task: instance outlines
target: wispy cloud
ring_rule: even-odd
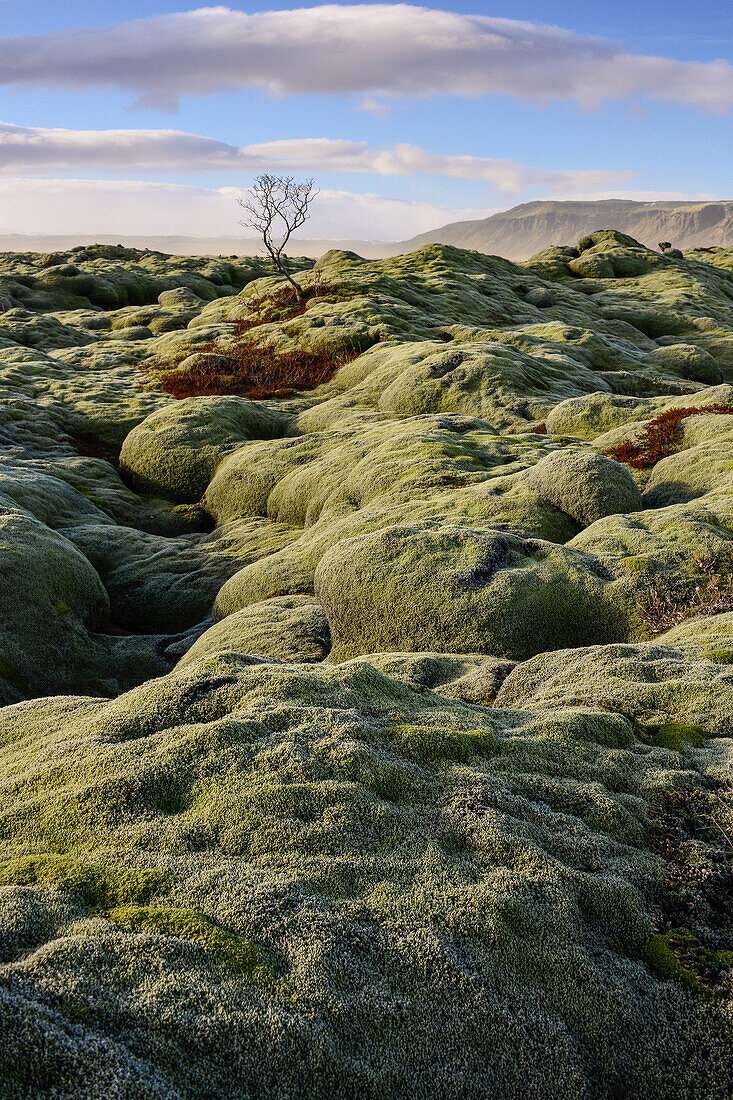
[[[304,9],[251,13],[214,7],[136,20],[114,26],[83,27],[33,36],[10,36],[0,39],[0,80],[3,84],[81,89],[108,87],[125,89],[137,95],[139,104],[174,107],[177,96],[204,94],[255,86],[276,95],[295,93],[379,95],[504,94],[532,101],[556,97],[593,105],[603,100],[643,96],[714,110],[726,110],[733,106],[733,66],[724,61],[695,62],[632,54],[618,44],[551,26],[395,4],[332,5]]]
[[[236,204],[237,190],[233,188],[210,189],[170,183],[116,180],[0,178],[0,232],[44,234],[178,235],[246,237],[239,225],[241,211]],[[488,209],[451,208],[426,202],[412,202],[375,194],[356,194],[346,191],[322,190],[313,206],[312,217],[300,237],[390,240],[407,238],[451,221],[483,217],[495,211]]]
[[[63,169],[139,172],[257,172],[269,169],[369,173],[381,176],[439,176],[486,182],[503,192],[516,193],[535,186],[551,191],[575,191],[614,186],[628,179],[632,172],[597,170],[553,170],[522,166],[509,160],[463,155],[448,155],[430,152],[409,143],[374,150],[364,142],[310,138],[269,142],[238,147],[208,137],[172,130],[125,130],[87,131],[16,126],[0,122],[0,173],[34,172]]]

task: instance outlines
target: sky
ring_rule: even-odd
[[[733,4],[728,0],[543,0],[460,0],[418,4],[246,2],[201,6],[176,0],[0,0],[0,233],[242,236],[236,199],[261,171],[315,178],[320,191],[302,237],[400,240],[452,221],[479,217],[535,199],[663,198],[733,198]]]

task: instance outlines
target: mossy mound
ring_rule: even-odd
[[[429,689],[448,698],[456,699],[481,705],[487,705],[493,702],[501,684],[514,666],[511,662],[498,658],[488,658],[483,654],[469,654],[420,652],[416,653],[383,652],[376,654],[371,654],[355,659],[366,661],[380,672],[407,685],[417,691]]]
[[[106,623],[109,612],[108,598],[99,576],[87,560],[67,539],[26,514],[0,510],[0,576],[2,595],[2,614],[0,618],[0,702],[6,704],[35,695],[78,691],[93,684],[97,692],[116,692],[148,676],[164,674],[171,665],[157,654],[155,640],[111,637],[98,633]]]
[[[144,420],[125,438],[120,455],[120,469],[136,491],[163,496],[176,502],[193,503],[200,499],[222,458],[240,443],[249,439],[270,438],[285,434],[289,421],[284,415],[261,404],[231,396],[191,398],[160,410]]]
[[[652,367],[677,374],[685,378],[708,385],[716,385],[724,381],[722,370],[712,355],[703,348],[683,343],[662,346],[650,353],[648,361]]]
[[[420,529],[396,526],[342,542],[322,558],[315,575],[315,593],[326,610],[333,635],[333,657],[340,659],[381,650],[433,650],[486,653],[517,660],[557,646],[609,640],[624,635],[624,619],[604,597],[604,586],[588,558],[549,544],[500,532],[454,527]]]
[[[548,455],[529,470],[528,483],[542,498],[585,526],[604,516],[621,513],[628,514],[641,509],[641,496],[638,486],[627,469],[617,462],[598,454],[564,448]]]
[[[679,647],[693,647],[727,653],[728,648],[733,647],[733,611],[710,615],[700,615],[682,622],[658,637],[658,641],[663,644]]]
[[[603,707],[658,730],[675,722],[689,729],[730,737],[733,730],[733,671],[713,660],[694,656],[670,644],[650,643],[636,646],[618,645],[570,650],[541,654],[518,666],[504,681],[497,698],[497,705],[543,711],[557,707],[578,706]],[[695,737],[685,738],[694,743]]]
[[[113,1073],[120,1095],[245,1097],[249,1095],[432,1096],[448,1078],[456,1092],[470,1097],[525,1095],[528,1087],[547,1100],[624,1090],[634,1096],[668,1097],[669,1064],[675,1067],[674,1088],[701,1095],[726,1072],[725,1003],[695,992],[648,961],[655,933],[649,912],[663,880],[648,798],[684,779],[704,780],[690,757],[681,771],[671,751],[636,733],[633,721],[595,708],[536,713],[476,708],[406,687],[359,661],[331,668],[256,664],[231,656],[204,660],[112,702],[89,700],[75,711],[55,700],[12,707],[0,714],[0,745],[10,754],[22,743],[28,764],[5,775],[0,831],[24,885],[0,888],[0,921],[15,937],[0,978],[3,1000],[0,1053],[4,1079],[18,1095],[32,1087],[91,1093]],[[98,867],[102,887],[85,894],[88,877],[49,852],[73,848],[80,867]],[[553,1050],[553,1075],[547,1076],[547,1049]],[[174,717],[187,699],[185,723]]]
[[[203,657],[219,653],[235,652],[277,660],[307,663],[321,661],[327,656],[331,646],[329,622],[323,609],[309,596],[282,596],[252,605],[230,615],[206,631],[185,654],[180,663],[182,668]]]

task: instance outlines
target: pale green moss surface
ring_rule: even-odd
[[[374,262],[342,251],[292,263],[307,293],[302,309],[282,296],[283,282],[263,260],[171,256],[104,245],[50,255],[0,254],[0,1092],[10,1100],[613,1100],[716,1100],[733,1092],[730,877],[733,800],[733,252],[659,254],[610,229],[519,263],[438,245]],[[260,355],[336,353],[345,364],[317,389],[254,401],[230,394],[175,400],[160,388],[161,369],[185,372],[204,353],[224,351],[242,339]],[[681,420],[658,463],[641,469],[618,461],[672,410],[707,410]]]

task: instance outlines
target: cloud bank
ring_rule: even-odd
[[[113,180],[0,178],[0,233],[36,234],[169,235],[252,237],[238,226],[241,212],[235,201],[239,191],[234,188],[208,189],[185,185],[138,181]],[[451,221],[483,217],[495,211],[487,209],[451,209],[432,203],[403,201],[381,195],[322,190],[314,206],[312,218],[298,236],[309,238],[394,240],[407,238]]]
[[[565,99],[592,106],[604,100],[640,96],[718,111],[733,107],[733,67],[726,61],[695,62],[632,54],[618,44],[555,27],[498,18],[427,9],[405,4],[334,5],[250,14],[218,6],[136,20],[114,26],[78,28],[33,36],[0,37],[0,82],[6,85],[76,89],[111,87],[135,93],[139,105],[174,108],[177,97],[258,87],[274,95],[305,94],[387,96],[453,94],[475,96],[502,94],[528,100]]]
[[[124,130],[86,131],[17,126],[0,122],[0,173],[36,172],[62,168],[136,172],[257,172],[271,170],[328,171],[370,173],[381,176],[442,176],[490,183],[502,192],[515,193],[537,185],[551,191],[588,190],[621,183],[632,173],[595,170],[547,170],[525,167],[508,160],[469,156],[455,156],[432,153],[412,144],[400,144],[382,149],[372,149],[364,142],[322,139],[284,140],[238,147],[211,138],[173,130]]]

